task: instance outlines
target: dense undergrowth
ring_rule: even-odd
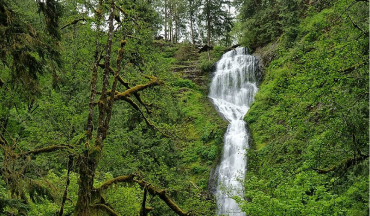
[[[284,28],[280,31],[281,35],[275,40],[268,39],[271,43],[257,50],[268,65],[264,72],[264,79],[256,96],[255,101],[245,118],[253,138],[253,148],[248,151],[248,170],[245,186],[245,201],[240,200],[242,210],[251,215],[368,215],[369,153],[369,71],[368,2],[338,0],[326,4],[322,2],[306,6],[305,14],[295,21],[296,25],[293,30]]]
[[[115,60],[124,45],[123,70],[121,76],[132,87],[148,82],[148,78],[154,76],[163,81],[162,85],[146,89],[139,94],[142,101],[136,101],[136,106],[123,101],[116,102],[112,111],[109,127],[109,132],[104,144],[94,176],[94,188],[90,205],[104,204],[120,215],[138,215],[143,203],[144,188],[133,182],[118,183],[105,190],[96,189],[108,181],[117,177],[135,174],[135,178],[144,180],[159,191],[164,190],[176,205],[192,214],[205,215],[213,215],[216,209],[214,198],[207,190],[210,172],[215,166],[221,151],[223,136],[226,124],[214,110],[207,97],[207,85],[201,86],[174,73],[171,69],[187,60],[183,54],[189,51],[186,45],[176,45],[166,42],[160,45],[153,43],[150,23],[154,18],[153,10],[145,4],[122,5],[129,11],[135,22],[127,22],[114,32],[111,58]],[[86,156],[96,153],[94,143],[86,141],[86,122],[89,111],[90,84],[93,68],[95,43],[102,47],[101,57],[105,51],[107,36],[104,31],[97,32],[91,26],[97,21],[91,18],[69,25],[73,20],[82,18],[82,11],[76,11],[76,2],[62,2],[64,13],[59,23],[67,24],[65,28],[60,29],[59,39],[52,38],[57,45],[56,51],[62,63],[58,65],[45,54],[35,52],[31,46],[23,41],[14,41],[14,45],[3,46],[5,52],[22,53],[24,62],[17,62],[12,57],[2,58],[0,86],[0,168],[0,215],[59,215],[63,211],[63,215],[71,215],[76,211],[79,189],[81,164]],[[35,1],[28,1],[24,5],[12,1],[0,2],[0,28],[9,45],[18,33],[23,30],[25,37],[29,40],[44,28],[43,18],[35,15],[38,9]],[[175,213],[157,196],[147,195],[146,207],[152,207],[150,215],[174,215]],[[26,70],[27,57],[40,63],[40,68]],[[103,68],[98,68],[97,98],[100,94]],[[20,65],[23,76],[16,76],[11,63]],[[19,84],[31,82],[34,92]],[[106,211],[92,211],[93,215],[107,215]],[[100,113],[95,112],[93,126],[98,127],[97,117]],[[122,92],[128,88],[120,84],[115,90]],[[32,46],[43,48],[40,41],[33,41]],[[112,69],[118,67],[116,61],[111,62]],[[13,23],[18,28],[9,28]],[[132,31],[132,35],[127,36],[127,31]],[[113,75],[108,82],[113,83]],[[112,5],[106,4],[105,10]]]
[[[170,68],[179,61],[175,57],[181,45],[174,47],[168,44],[163,49],[171,49],[174,55],[161,54],[155,50],[151,51],[157,63],[149,66],[158,69],[154,74],[166,81],[164,86],[141,95],[149,101],[153,101],[152,112],[148,117],[154,123],[158,130],[149,128],[139,113],[126,104],[119,104],[114,110],[115,118],[111,121],[110,132],[101,161],[96,174],[94,187],[98,187],[104,182],[115,177],[132,173],[136,173],[158,188],[166,189],[175,202],[182,208],[203,215],[213,215],[215,211],[215,204],[213,196],[207,190],[210,172],[215,167],[222,147],[223,135],[226,124],[215,111],[207,97],[207,86],[198,86],[190,80],[183,79],[177,74],[171,72]],[[66,82],[57,90],[51,89],[49,78],[45,77],[44,90],[41,97],[37,100],[38,109],[33,113],[28,113],[26,109],[20,107],[9,110],[9,123],[8,128],[20,143],[20,148],[34,148],[46,146],[52,140],[59,139],[55,142],[78,143],[83,135],[83,126],[85,111],[80,106],[86,94],[82,80],[83,73],[73,74],[67,73],[59,76]],[[47,155],[38,158],[30,164],[25,164],[30,170],[30,174],[25,176],[24,191],[35,191],[27,196],[28,204],[22,204],[11,198],[11,194],[5,183],[2,179],[0,192],[3,200],[10,203],[2,205],[3,211],[16,212],[20,208],[24,208],[28,215],[51,215],[58,211],[60,207],[61,197],[65,188],[68,153]],[[138,215],[141,207],[143,191],[139,186],[130,184],[117,184],[104,194],[107,203],[118,213],[122,215]],[[77,188],[78,175],[73,170],[70,176],[70,185],[68,191],[68,200],[64,208],[67,215],[73,212],[77,196]],[[147,204],[155,207],[150,215],[173,215],[172,211],[158,198],[151,197]],[[27,185],[27,180],[42,186],[38,189],[31,183]],[[134,75],[130,76],[135,79]]]

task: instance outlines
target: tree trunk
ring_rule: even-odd
[[[211,45],[211,15],[210,8],[208,8],[207,15],[207,44],[209,48]],[[211,58],[210,49],[208,49],[208,61],[211,61]],[[208,2],[209,4],[209,1]]]
[[[209,0],[207,0],[206,16],[207,22],[207,44],[209,48],[211,45],[211,21],[210,8],[210,4]],[[210,62],[210,48],[208,51],[208,59]]]
[[[211,29],[210,24],[210,19],[207,19],[207,44],[210,48],[211,44],[211,38],[210,40],[211,36],[211,32],[210,27]]]
[[[178,41],[178,17],[176,13],[175,18],[175,28],[174,39],[174,43],[177,43]]]
[[[169,22],[169,34],[170,38],[169,38],[171,43],[173,43],[173,13],[172,15],[173,11],[173,6],[170,2],[169,9],[169,19],[170,17]]]
[[[89,216],[90,214],[90,209],[91,195],[93,188],[93,183],[95,172],[96,166],[96,162],[92,160],[90,160],[90,158],[88,150],[86,150],[83,158],[80,158],[80,162],[79,173],[80,177],[78,182],[79,186],[78,194],[78,198],[74,214],[76,216]]]
[[[167,1],[165,1],[165,6],[164,4],[165,10],[165,15],[164,26],[165,38],[166,42],[168,39],[168,35],[167,33],[168,29],[167,31],[168,19],[168,14]]]
[[[211,38],[210,40],[211,34],[211,21],[210,8],[210,4],[209,0],[207,0],[206,6],[207,5],[206,11],[207,9],[206,13],[207,29],[207,45],[210,46],[211,46],[210,42]]]
[[[80,177],[78,182],[79,186],[78,194],[78,198],[74,214],[76,216],[87,216],[91,215],[91,210],[90,206],[93,200],[92,201],[93,186],[95,174],[96,169],[99,162],[103,147],[103,143],[108,131],[109,125],[109,121],[110,117],[108,113],[112,107],[108,105],[108,93],[107,93],[109,82],[111,50],[114,27],[113,24],[115,4],[114,6],[114,0],[111,0],[111,6],[109,20],[109,29],[106,49],[105,64],[105,68],[103,76],[103,84],[102,88],[101,95],[98,106],[99,110],[98,125],[97,134],[95,140],[94,146],[90,146],[89,141],[90,134],[87,134],[87,141],[85,145],[85,149],[82,155],[79,159],[79,173]],[[88,118],[88,124],[92,119]]]
[[[191,1],[193,0],[189,1],[189,11],[190,15],[189,13],[190,25],[190,33],[191,41],[193,45],[195,44],[194,33],[193,24],[194,20],[193,22],[194,10],[193,1]]]
[[[193,20],[191,16],[190,20],[190,24],[191,34],[191,39],[193,46],[195,43],[194,35],[193,24]]]

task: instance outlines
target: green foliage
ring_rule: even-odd
[[[43,1],[37,0],[39,12],[43,13],[45,17],[46,29],[51,36],[60,41],[61,37],[59,30],[59,19],[62,15],[62,7],[60,3],[58,1],[54,0]]]
[[[206,74],[211,72],[216,68],[214,68],[217,61],[222,57],[223,53],[225,53],[225,47],[219,46],[215,46],[210,52],[209,57],[207,52],[202,52],[199,57],[199,59],[198,66],[201,71]]]
[[[215,41],[225,46],[231,46],[231,39],[228,34],[231,30],[233,26],[232,18],[229,12],[227,7],[230,7],[231,2],[225,2],[218,0],[203,0],[203,5],[199,19],[205,21],[204,24],[200,22],[207,32],[202,38],[203,42],[208,45],[217,44]]]
[[[102,50],[107,40],[104,31],[96,31],[96,19],[89,16],[93,6],[84,1],[26,1],[24,5],[11,1],[0,1],[0,16],[2,39],[10,44],[3,43],[2,69],[0,92],[0,163],[1,167],[0,196],[0,214],[47,215],[54,215],[59,212],[67,182],[67,170],[69,157],[74,156],[74,161],[69,176],[67,199],[64,205],[64,215],[74,214],[78,197],[79,171],[84,151],[92,146],[93,140],[86,142],[86,121],[89,110],[90,82],[96,41]],[[204,86],[199,86],[189,80],[179,78],[171,69],[178,61],[197,60],[197,53],[187,53],[189,46],[172,46],[167,44],[157,47],[152,44],[152,36],[156,29],[158,15],[146,1],[114,1],[125,10],[130,16],[117,26],[114,38],[126,38],[126,43],[121,76],[132,85],[149,82],[146,76],[155,76],[164,81],[165,85],[146,90],[140,93],[144,105],[137,102],[143,113],[124,101],[115,103],[109,127],[109,135],[105,141],[104,146],[94,178],[94,187],[98,187],[106,181],[118,176],[134,173],[141,176],[157,188],[166,190],[173,200],[185,211],[192,210],[200,215],[213,215],[215,211],[215,202],[207,191],[209,174],[219,156],[225,124],[217,114],[203,92]],[[143,189],[136,184],[124,184],[120,183],[100,193],[106,202],[121,215],[138,215],[143,197]],[[154,207],[153,215],[173,215],[172,211],[158,196],[154,197],[148,196],[147,206]],[[14,159],[9,157],[8,145],[12,145],[11,152],[18,155],[30,151],[55,146],[69,146],[72,148],[37,154],[31,154]],[[121,45],[118,40],[114,40],[112,47],[112,67],[117,69],[117,51]],[[23,36],[19,38],[17,34],[6,30],[8,24],[16,25]],[[18,48],[33,61],[22,57],[19,61],[8,53],[18,53]],[[101,89],[101,74],[103,70],[99,68],[98,84],[97,89]],[[155,127],[148,126],[141,115],[146,116]],[[87,20],[68,25],[73,21],[83,17]],[[117,90],[122,92],[127,88],[119,83]],[[17,173],[22,173],[13,185],[11,176],[17,177]],[[19,64],[19,69],[13,68],[11,64]],[[31,87],[37,88],[38,97]],[[2,15],[9,15],[9,19],[3,19]],[[94,119],[98,115],[96,105]],[[98,124],[96,119],[93,124],[96,128]],[[20,85],[26,82],[30,87]],[[38,8],[42,19],[37,14]],[[46,29],[45,34],[39,29]],[[76,10],[83,7],[87,10]],[[12,23],[6,23],[12,18]],[[23,77],[18,72],[28,76]],[[33,30],[37,35],[32,36]]]
[[[35,99],[40,93],[40,87],[38,81],[39,76],[46,72],[55,72],[57,67],[61,66],[61,62],[58,44],[60,37],[57,33],[50,36],[44,33],[35,15],[37,8],[36,2],[32,1],[26,1],[21,5],[17,4],[13,1],[0,1],[0,58],[2,74],[0,78],[1,84],[5,88],[16,93],[15,97],[29,102]],[[45,10],[53,14],[44,14],[46,20],[52,21],[57,21],[61,15],[59,12],[61,9],[56,1],[47,1],[51,4],[45,7]],[[56,28],[56,23],[48,23],[47,26],[53,26],[52,28]],[[27,13],[23,10],[27,7]],[[50,5],[53,9],[49,10]]]
[[[283,35],[283,44],[287,47],[292,47],[296,38],[299,33],[299,26],[304,17],[305,17],[311,13],[316,13],[334,4],[333,1],[313,1],[293,0],[289,1],[279,0],[246,0],[240,1],[241,7],[239,16],[240,20],[240,24],[236,25],[238,30],[243,31],[243,35],[239,36],[239,41],[246,46],[254,49],[254,48],[265,45]],[[311,32],[314,34],[317,32]]]
[[[190,80],[184,79],[178,78],[180,79],[175,80],[175,82],[171,83],[171,86],[175,87],[184,88],[192,89],[196,90],[197,89],[197,85]]]
[[[274,59],[267,67],[263,81],[252,105],[245,118],[253,137],[253,149],[248,151],[248,172],[245,184],[245,200],[239,199],[240,207],[249,215],[368,215],[368,191],[369,119],[369,81],[368,64],[369,58],[368,17],[365,9],[366,2],[351,3],[343,0],[329,2],[330,4],[314,4],[309,6],[306,15],[295,22],[297,24],[294,30],[285,29],[275,44]],[[269,39],[257,44],[257,46],[273,40]],[[293,40],[290,35],[296,35]]]
[[[198,56],[197,55],[198,50],[194,48],[195,47],[191,44],[190,44],[184,43],[186,44],[180,44],[176,46],[179,46],[178,50],[174,54],[173,56],[179,61],[183,61],[196,60]]]

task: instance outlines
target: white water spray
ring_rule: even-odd
[[[249,109],[250,104],[251,104],[258,89],[256,83],[256,78],[255,74],[257,62],[254,56],[249,55],[246,48],[238,48],[224,54],[217,64],[216,70],[213,78],[211,84],[209,96],[213,101],[216,108],[229,123],[228,129],[224,136],[224,146],[222,160],[218,168],[217,177],[218,180],[217,185],[216,196],[219,215],[225,214],[231,216],[244,216],[237,204],[231,197],[236,196],[243,197],[243,184],[246,171],[247,160],[245,156],[245,151],[248,147],[248,136],[243,118]]]

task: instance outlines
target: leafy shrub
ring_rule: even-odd
[[[204,73],[206,73],[211,72],[215,63],[215,62],[210,61],[206,60],[206,61],[201,62],[199,65],[200,70]]]
[[[212,161],[216,159],[217,155],[217,146],[212,146],[210,150],[211,151],[209,151],[207,156],[208,160]]]
[[[195,174],[201,174],[208,171],[209,170],[205,167],[198,165],[193,165],[193,167],[191,169],[192,173]]]
[[[197,90],[197,85],[190,80],[184,79],[182,79],[180,78],[170,84],[174,87],[185,88],[187,88]]]
[[[194,60],[195,57],[196,59],[197,50],[192,46],[194,45],[188,44],[180,44],[180,48],[176,51],[174,56],[177,60],[182,61]]]

